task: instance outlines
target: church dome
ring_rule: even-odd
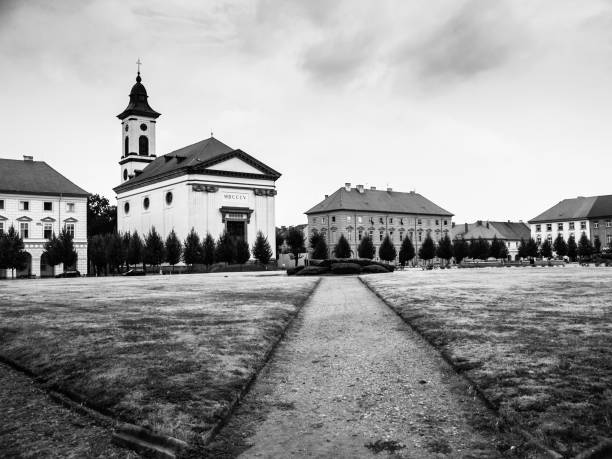
[[[147,101],[148,97],[146,89],[142,83],[141,84],[142,79],[139,71],[136,80],[136,84],[134,84],[129,94],[130,100],[129,104],[123,112],[116,116],[122,120],[131,115],[144,116],[156,118],[162,115],[151,108]]]

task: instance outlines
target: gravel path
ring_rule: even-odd
[[[208,453],[216,457],[233,457],[241,453],[243,457],[416,457],[498,457],[493,429],[495,419],[456,374],[431,347],[406,325],[355,277],[328,277],[323,280],[300,314],[282,344],[226,427],[218,436]]]
[[[92,419],[70,410],[55,402],[28,377],[3,364],[0,364],[0,405],[2,409],[0,416],[0,456],[7,458],[123,458],[127,459],[141,457],[134,452],[117,447],[110,443],[111,433],[110,429],[98,426]]]

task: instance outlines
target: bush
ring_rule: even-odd
[[[294,267],[287,269],[287,275],[291,276],[296,274],[300,271],[304,269],[304,266],[297,266],[295,267]]]
[[[310,260],[310,265],[315,266],[331,268],[333,264],[342,263],[348,263],[357,264],[362,267],[373,265],[377,265],[383,267],[389,272],[394,272],[395,266],[393,265],[379,262],[368,259],[348,259],[337,259],[315,260]]]
[[[362,273],[366,274],[385,273],[389,273],[389,271],[384,267],[379,265],[371,264],[373,265],[368,265],[363,267],[362,269]]]
[[[319,275],[324,274],[329,272],[329,269],[325,267],[315,266],[307,266],[300,270],[295,274],[298,276],[315,275]]]
[[[333,263],[331,267],[332,274],[361,274],[361,266],[356,263]]]

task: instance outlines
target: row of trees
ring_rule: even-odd
[[[214,263],[232,263],[245,264],[250,258],[252,253],[254,258],[260,263],[267,264],[272,256],[272,251],[266,237],[259,231],[251,252],[249,244],[241,239],[234,241],[225,231],[217,241],[209,234],[202,240],[193,227],[185,240],[181,243],[173,229],[164,241],[153,226],[146,236],[142,239],[138,232],[120,234],[116,232],[100,235],[95,235],[90,238],[88,247],[89,259],[94,269],[96,275],[107,274],[109,270],[113,272],[120,272],[123,267],[127,269],[142,264],[144,270],[146,265],[159,266],[163,263],[167,263],[173,267],[182,260],[188,265],[201,264],[209,267]]]

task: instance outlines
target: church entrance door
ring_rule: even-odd
[[[235,243],[239,240],[246,240],[246,222],[242,221],[226,221],[226,227],[227,233],[231,240]]]

